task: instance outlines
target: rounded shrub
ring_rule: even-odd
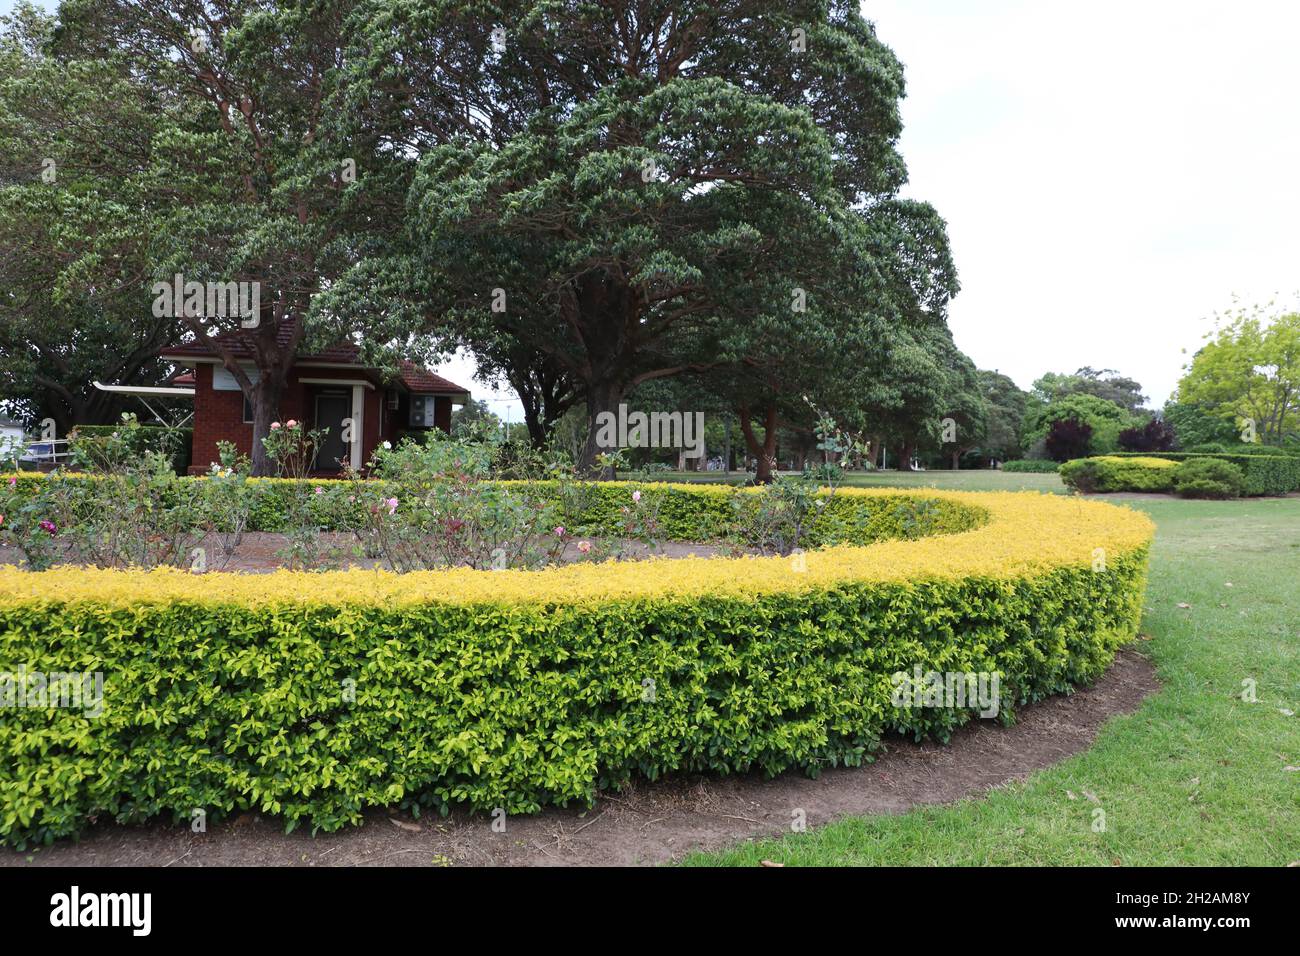
[[[1069,486],[1083,493],[1112,492],[1148,492],[1167,493],[1173,490],[1173,476],[1177,463],[1167,458],[1100,456],[1066,462],[1059,467],[1062,480]]]
[[[1177,464],[1173,474],[1174,490],[1179,496],[1190,498],[1230,499],[1241,497],[1245,486],[1245,478],[1242,469],[1230,462],[1214,458],[1192,458]]]

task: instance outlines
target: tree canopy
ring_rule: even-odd
[[[945,314],[958,285],[942,218],[928,204],[899,195],[907,174],[897,147],[904,82],[900,62],[849,0],[556,3],[546,0],[412,3],[407,0],[64,0],[55,19],[25,11],[3,40],[0,139],[14,161],[0,172],[0,234],[8,238],[0,321],[8,393],[61,404],[67,421],[98,420],[67,383],[157,381],[156,349],[188,338],[208,342],[254,407],[254,468],[266,470],[262,446],[296,354],[349,338],[380,364],[420,343],[429,357],[466,346],[486,377],[507,381],[521,395],[531,438],[539,444],[570,407],[584,404],[589,422],[639,388],[687,375],[738,422],[762,470],[770,468],[777,428],[810,433],[813,402],[907,458],[922,444],[956,454],[984,435],[986,402],[973,366],[953,345]],[[257,316],[153,310],[154,284],[177,276],[202,283],[251,283],[261,291]],[[254,370],[241,365],[221,335],[238,331],[251,342]],[[589,428],[582,464],[593,466],[595,429]],[[52,156],[58,180],[41,181],[42,163]],[[945,438],[944,418],[960,423],[958,440]]]
[[[792,394],[835,376],[819,365],[837,336],[852,340],[854,324],[941,322],[956,283],[942,222],[930,206],[897,197],[906,173],[897,149],[902,67],[852,3],[669,2],[430,4],[377,0],[368,6],[351,72],[352,100],[374,136],[414,166],[408,202],[415,259],[399,257],[387,266],[398,274],[416,263],[437,331],[504,368],[522,356],[541,355],[584,395],[590,419],[615,407],[628,390],[651,379],[729,366],[767,418]],[[594,428],[583,459],[589,467],[595,455]]]
[[[1220,317],[1206,344],[1194,356],[1178,386],[1178,399],[1200,407],[1240,428],[1246,439],[1275,445],[1300,438],[1300,312],[1272,313],[1264,307],[1247,307]]]
[[[178,337],[180,324],[173,318],[151,316],[146,293],[151,273],[149,241],[171,201],[157,180],[160,133],[190,121],[185,105],[179,98],[135,85],[124,65],[114,58],[66,59],[54,54],[56,19],[29,7],[21,7],[0,28],[0,271],[0,389],[28,420],[52,418],[62,434],[73,425],[114,422],[122,408],[120,397],[93,389],[93,381],[121,384],[156,384],[164,371],[155,354]]]
[[[1124,376],[1112,369],[1097,370],[1090,367],[1084,367],[1071,374],[1046,373],[1032,384],[1032,394],[1045,403],[1051,403],[1075,394],[1090,395],[1113,403],[1130,412],[1136,412],[1144,406],[1147,399],[1142,393],[1142,386],[1134,379]]]

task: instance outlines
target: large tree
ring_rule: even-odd
[[[979,370],[979,383],[985,399],[987,410],[986,426],[982,446],[989,455],[1003,459],[1016,458],[1020,450],[1022,425],[1025,419],[1027,396],[1009,377],[996,371]]]
[[[155,353],[179,336],[179,323],[171,316],[152,317],[147,292],[150,275],[149,238],[169,203],[153,177],[159,131],[189,122],[194,105],[164,91],[148,91],[135,84],[123,63],[112,57],[71,60],[56,55],[55,19],[28,6],[19,8],[0,30],[0,393],[28,419],[52,418],[63,435],[74,425],[114,422],[123,407],[121,396],[94,389],[93,382],[156,385],[164,372]]]
[[[1178,387],[1178,400],[1205,407],[1217,416],[1240,427],[1245,438],[1253,437],[1266,444],[1277,444],[1300,437],[1300,312],[1272,313],[1263,307],[1250,307],[1221,316],[1217,327],[1208,337],[1209,341],[1196,353]]]
[[[180,273],[185,281],[258,283],[261,313],[252,319],[203,311],[179,315],[192,338],[208,341],[252,404],[254,416],[253,464],[257,474],[269,469],[262,442],[276,416],[295,354],[348,336],[377,353],[410,319],[372,294],[376,284],[368,257],[392,255],[387,244],[405,187],[398,165],[348,126],[336,83],[344,66],[345,39],[354,32],[348,21],[359,5],[353,0],[280,0],[276,4],[225,0],[67,0],[60,10],[62,47],[69,58],[91,59],[106,48],[128,66],[137,88],[190,101],[196,114],[159,130],[154,136],[156,189],[169,200],[168,213],[149,238],[147,289]],[[220,336],[234,331],[249,336],[257,375],[249,374]]]
[[[1036,397],[1049,404],[1074,394],[1091,395],[1116,404],[1130,412],[1136,412],[1147,403],[1140,383],[1112,369],[1097,370],[1090,367],[1082,367],[1072,374],[1047,373],[1033,383],[1032,390]]]
[[[440,329],[483,354],[505,333],[570,377],[585,398],[589,420],[614,409],[628,391],[649,380],[749,361],[765,421],[775,421],[773,394],[792,385],[763,344],[776,324],[798,337],[797,316],[807,316],[810,333],[864,308],[889,322],[907,322],[919,312],[939,313],[955,285],[941,221],[927,206],[895,199],[906,173],[897,149],[902,68],[853,3],[661,0],[571,4],[524,0],[493,5],[372,0],[353,63],[353,105],[391,152],[418,165],[410,195],[411,227]],[[597,429],[590,428],[583,464],[595,461]],[[410,259],[383,266],[400,274]]]

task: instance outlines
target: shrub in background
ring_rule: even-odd
[[[1181,461],[1195,458],[1211,457],[1231,462],[1240,468],[1245,478],[1244,494],[1248,496],[1283,495],[1300,490],[1300,457],[1276,454],[1226,454],[1204,455],[1181,452],[1159,452],[1145,456],[1177,461]],[[1142,457],[1135,454],[1120,452],[1110,457]]]
[[[126,442],[131,454],[138,458],[151,451],[166,455],[176,475],[185,475],[190,464],[193,429],[189,427],[166,427],[159,425],[141,425],[133,413],[123,413],[123,423],[119,425],[76,425],[69,434],[69,451],[72,458],[72,470],[93,472],[101,469],[105,456],[112,457],[119,452],[121,442]],[[116,443],[119,448],[110,447]]]
[[[1060,463],[1055,461],[1042,459],[1020,459],[1004,462],[1001,471],[1012,473],[1056,473],[1059,469]]]
[[[1062,462],[1083,457],[1089,454],[1093,430],[1092,426],[1072,418],[1065,418],[1052,422],[1045,440],[1047,454],[1055,461]]]
[[[1159,418],[1152,418],[1143,427],[1125,429],[1119,433],[1118,440],[1119,448],[1126,451],[1139,452],[1170,451],[1176,446],[1176,437],[1172,428]]]
[[[1174,490],[1181,497],[1195,498],[1228,499],[1240,497],[1245,486],[1245,478],[1241,468],[1227,461],[1214,458],[1194,458],[1176,464],[1173,475]]]
[[[1135,492],[1167,493],[1173,490],[1173,474],[1177,464],[1164,458],[1100,456],[1066,462],[1059,467],[1064,484],[1084,493]]]

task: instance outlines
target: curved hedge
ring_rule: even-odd
[[[944,738],[974,710],[893,707],[890,675],[912,669],[1001,673],[1004,721],[1016,706],[1097,678],[1139,626],[1152,524],[1142,514],[1098,503],[1045,495],[851,489],[835,495],[867,517],[856,526],[886,528],[889,514],[940,513],[966,529],[940,536],[831,547],[792,558],[683,559],[493,572],[460,569],[399,575],[373,571],[252,575],[62,569],[33,573],[0,567],[0,669],[105,673],[103,714],[28,708],[0,708],[0,838],[21,845],[77,833],[93,818],[137,821],[165,814],[184,821],[200,807],[213,819],[252,808],[329,830],[357,821],[366,806],[505,808],[510,813],[534,811],[544,804],[592,800],[599,789],[672,771],[816,770],[867,760],[886,729]],[[699,486],[663,486],[709,513],[715,492]]]

